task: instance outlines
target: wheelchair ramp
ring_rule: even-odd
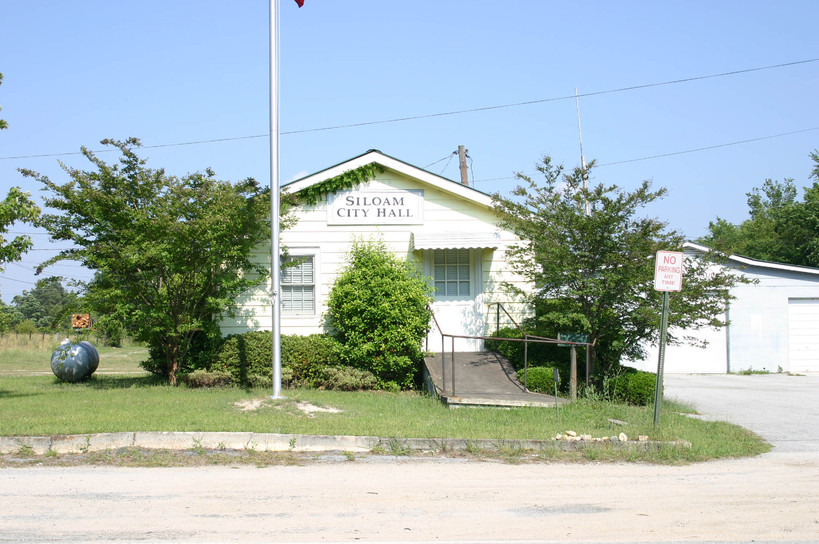
[[[428,391],[440,398],[449,406],[504,406],[509,407],[532,406],[544,407],[569,402],[565,399],[543,394],[527,392],[517,379],[511,363],[499,354],[492,352],[455,352],[453,373],[453,353],[445,354],[443,363],[441,353],[425,358],[425,380]]]

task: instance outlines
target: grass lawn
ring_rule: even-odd
[[[418,393],[342,392],[307,390],[285,390],[286,399],[270,400],[270,390],[216,389],[190,389],[159,384],[150,377],[122,376],[98,376],[83,384],[64,384],[51,376],[3,378],[0,382],[0,435],[10,436],[72,434],[124,431],[247,431],[265,433],[368,435],[388,438],[547,439],[567,430],[598,437],[615,435],[625,431],[629,436],[646,435],[653,440],[672,441],[684,438],[692,444],[691,449],[671,448],[667,451],[624,454],[612,451],[613,458],[661,462],[681,462],[757,454],[768,450],[768,446],[755,435],[739,427],[725,423],[700,421],[681,414],[678,407],[666,404],[660,427],[653,428],[653,409],[589,401],[580,401],[561,408],[559,426],[555,409],[544,408],[471,408],[449,409],[437,401]],[[306,413],[298,408],[299,402],[339,411]],[[244,410],[243,405],[254,399],[262,404],[254,410]],[[627,422],[626,426],[614,425],[609,418]]]
[[[284,391],[285,399],[270,400],[271,390],[246,390],[237,388],[195,389],[169,386],[138,370],[138,362],[147,354],[133,347],[102,349],[100,368],[88,382],[73,384],[60,381],[51,374],[47,359],[36,363],[38,369],[45,369],[49,374],[35,375],[31,362],[7,359],[8,351],[0,348],[0,436],[37,436],[125,431],[242,431],[276,433],[377,436],[384,438],[549,439],[568,430],[597,437],[610,436],[624,432],[631,438],[646,434],[652,440],[666,441],[687,440],[692,448],[671,447],[651,452],[606,450],[582,454],[585,458],[661,462],[688,462],[727,457],[753,455],[768,451],[769,446],[757,436],[737,426],[719,422],[705,422],[682,415],[686,408],[665,403],[660,427],[653,428],[653,407],[635,407],[585,399],[560,408],[559,419],[555,408],[468,408],[450,409],[434,399],[418,393],[344,392],[297,389]],[[298,406],[302,403],[335,411],[307,413]],[[629,423],[623,426],[610,422],[611,418]],[[256,409],[244,409],[252,401],[256,401]],[[116,371],[132,374],[107,374]]]

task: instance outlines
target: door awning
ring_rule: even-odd
[[[432,233],[412,233],[410,244],[412,250],[444,249],[469,249],[498,248],[500,243],[500,232],[494,232],[472,233],[470,232],[436,232]]]

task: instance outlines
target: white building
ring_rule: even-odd
[[[513,234],[498,228],[492,209],[490,196],[467,186],[436,175],[371,149],[367,153],[288,184],[282,188],[292,194],[373,163],[381,170],[369,181],[322,195],[316,204],[300,206],[295,212],[299,222],[282,232],[281,241],[291,256],[302,260],[299,266],[286,268],[282,275],[282,334],[308,334],[324,332],[323,320],[328,294],[339,272],[346,265],[346,255],[354,239],[380,239],[399,256],[414,260],[435,285],[433,309],[444,334],[482,336],[495,329],[495,311],[488,308],[491,302],[501,301],[514,316],[523,310],[524,306],[512,304],[500,281],[514,281],[505,262],[505,248],[518,240]],[[224,335],[254,330],[271,330],[270,284],[242,297],[238,317],[222,319],[221,327]],[[482,341],[461,339],[456,342],[456,351],[475,351],[481,349]],[[430,334],[430,349],[437,351],[441,345],[441,337],[434,329]],[[257,259],[269,262],[269,249],[260,247]]]
[[[735,299],[730,302],[725,318],[730,324],[718,330],[703,329],[686,333],[709,342],[705,349],[689,346],[667,346],[664,369],[668,373],[722,373],[746,370],[789,371],[794,372],[819,371],[819,269],[761,261],[738,256],[730,256],[725,266],[755,282],[736,285],[731,291]],[[658,361],[657,348],[652,348],[646,360],[628,364],[644,370],[656,371]],[[707,252],[708,248],[688,242],[685,247],[686,256],[692,257]]]

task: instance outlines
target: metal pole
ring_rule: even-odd
[[[577,399],[577,363],[576,346],[571,344],[570,357],[570,385],[571,387],[570,392],[571,398],[573,401]]]
[[[588,190],[588,181],[586,171],[586,164],[583,151],[581,122],[580,118],[579,99],[577,87],[575,87],[576,109],[577,111],[578,127],[580,146],[581,160],[583,179],[583,186],[584,190]],[[585,199],[585,213],[588,217],[591,215],[590,206],[587,196]]]
[[[269,25],[270,43],[270,106],[270,187],[271,209],[271,291],[272,313],[272,363],[273,399],[281,398],[281,310],[279,293],[280,289],[280,252],[279,229],[280,204],[279,159],[279,126],[278,51],[279,30],[278,25],[278,0],[270,0],[269,9],[270,21]]]
[[[660,333],[659,346],[658,368],[657,372],[655,390],[654,422],[654,426],[658,425],[660,421],[660,415],[663,396],[663,373],[665,352],[666,340],[666,331],[668,323],[668,316],[669,296],[668,291],[663,291],[662,312]]]
[[[528,392],[528,336],[524,335],[524,387]]]
[[[554,388],[554,392],[556,412],[557,416],[558,432],[560,432],[560,417],[558,397],[559,372],[559,371],[556,367],[553,370]]]
[[[451,338],[451,373],[452,391],[452,395],[455,396],[455,352],[454,348],[455,338],[453,335]]]
[[[442,374],[442,390],[446,393],[446,374],[445,339],[443,333],[441,333],[442,343],[441,358],[442,368],[441,366]]]

